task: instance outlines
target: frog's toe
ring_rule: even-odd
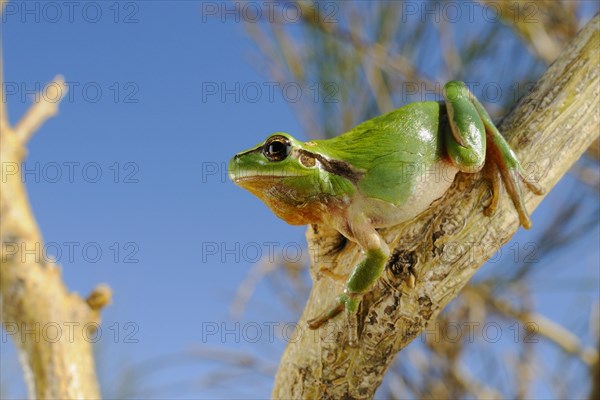
[[[489,217],[494,214],[499,204],[502,189],[502,185],[499,171],[498,167],[495,162],[491,161],[493,162],[486,163],[485,167],[484,172],[490,181],[491,185],[491,199],[489,204],[484,209],[484,215]]]
[[[344,303],[338,303],[333,307],[315,318],[308,320],[307,323],[308,327],[313,330],[317,329],[328,321],[336,316],[341,313],[344,309]]]
[[[530,191],[537,195],[544,195],[546,191],[545,190],[542,186],[533,180],[526,176],[525,172],[521,170],[520,169],[519,174],[520,178],[522,182],[524,182]]]

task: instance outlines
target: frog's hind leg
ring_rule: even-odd
[[[448,122],[443,128],[446,152],[452,164],[462,172],[469,173],[475,173],[481,170],[485,163],[486,136],[484,124],[476,107],[470,101],[470,92],[463,82],[451,81],[444,86],[444,96]]]
[[[484,124],[486,133],[487,145],[486,158],[497,166],[504,184],[510,197],[518,212],[521,225],[527,229],[531,228],[531,220],[525,205],[521,187],[521,182],[525,183],[529,190],[538,195],[542,195],[545,191],[539,184],[528,178],[519,161],[507,142],[495,126],[486,110],[472,94],[470,94],[471,100],[475,106]],[[498,184],[493,181],[494,192],[490,212],[497,206],[499,193],[497,192]],[[497,174],[496,177],[491,179],[497,179]]]

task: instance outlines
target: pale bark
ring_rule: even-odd
[[[107,286],[99,285],[86,300],[68,291],[61,280],[60,267],[44,257],[42,250],[44,245],[40,232],[30,207],[21,173],[22,163],[26,154],[26,144],[34,132],[49,118],[57,114],[59,101],[49,101],[60,98],[67,92],[63,79],[59,76],[44,89],[46,94],[34,103],[22,119],[13,128],[8,122],[6,100],[3,92],[2,59],[0,54],[0,162],[2,174],[0,197],[0,241],[2,248],[0,256],[0,296],[2,328],[7,336],[12,337],[17,349],[22,366],[30,398],[59,399],[79,398],[96,399],[100,397],[95,370],[92,342],[96,337],[95,330],[99,321],[99,310],[110,301],[110,291]],[[3,7],[0,0],[0,15]]]
[[[307,236],[311,257],[311,274],[314,284],[307,304],[298,324],[297,334],[289,343],[280,364],[273,391],[273,398],[369,398],[373,396],[394,356],[432,323],[438,314],[459,292],[477,271],[519,228],[518,216],[509,198],[504,195],[496,213],[489,218],[482,212],[490,199],[490,184],[480,175],[474,176],[459,174],[450,190],[427,211],[409,223],[381,231],[393,252],[383,276],[363,301],[359,329],[361,340],[359,347],[354,349],[347,346],[345,318],[340,316],[318,331],[308,331],[305,322],[333,304],[342,287],[340,283],[316,272],[324,265],[338,274],[348,274],[362,256],[358,247],[351,243],[344,243],[337,232],[314,226],[308,229]],[[600,130],[599,78],[600,18],[595,16],[549,68],[533,89],[500,124],[500,129],[512,145],[524,166],[548,192],[598,137]],[[532,212],[544,197],[536,196],[524,189],[527,208]],[[410,271],[416,275],[415,287],[411,288],[405,283]]]

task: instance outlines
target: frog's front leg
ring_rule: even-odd
[[[361,213],[354,216],[350,223],[339,227],[339,231],[348,238],[358,243],[362,248],[366,257],[354,268],[347,281],[343,293],[338,296],[336,305],[315,318],[308,321],[309,328],[316,329],[345,309],[348,321],[349,346],[354,347],[358,345],[358,308],[362,297],[372,286],[382,274],[389,255],[389,247],[372,226],[370,221]]]
[[[491,162],[498,168],[504,184],[519,215],[520,223],[528,230],[531,226],[531,221],[524,203],[520,182],[524,182],[533,193],[540,195],[544,193],[543,188],[528,178],[513,151],[495,126],[486,110],[469,90],[463,82],[451,81],[444,86],[444,94],[450,129],[445,130],[447,152],[454,165],[461,171],[471,173],[479,171],[486,162]],[[487,212],[493,212],[498,203],[500,185],[498,184],[496,176],[493,176],[493,196],[491,204]]]

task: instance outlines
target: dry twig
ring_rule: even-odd
[[[62,77],[57,77],[44,88],[40,101],[34,104],[13,129],[9,123],[3,90],[2,59],[0,55],[0,149],[0,162],[2,166],[2,190],[0,194],[0,209],[1,213],[0,240],[2,247],[0,266],[0,300],[2,311],[2,327],[15,342],[23,369],[30,398],[82,398],[96,399],[100,397],[95,370],[92,343],[85,338],[94,337],[99,318],[99,310],[110,302],[110,288],[99,285],[86,300],[75,293],[68,292],[61,279],[59,266],[44,258],[42,238],[30,207],[20,169],[26,153],[25,147],[36,130],[49,118],[57,114],[59,101],[67,91]]]

